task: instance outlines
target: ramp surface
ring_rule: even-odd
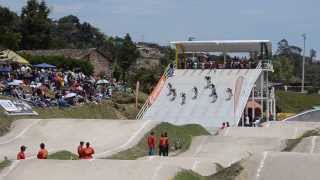
[[[124,161],[102,160],[96,160],[90,161],[82,160],[78,161],[40,160],[25,160],[27,161],[16,162],[15,166],[10,172],[4,172],[0,178],[2,180],[39,180],[43,179],[48,180],[97,180],[107,180],[105,179],[116,180],[163,180],[172,179],[176,173],[181,169],[179,168],[160,161]]]
[[[302,153],[292,153],[268,152],[264,152],[251,157],[244,165],[244,172],[241,173],[240,177],[236,178],[236,180],[289,180],[314,180],[319,179],[320,174],[319,170],[320,162],[320,155],[312,154],[313,155]]]
[[[232,127],[224,129],[223,131],[218,134],[221,136],[244,137],[259,137],[270,138],[289,139],[294,139],[299,137],[309,130],[315,129],[312,127],[283,127],[279,126],[279,127],[275,126],[271,126],[269,127],[261,127],[257,128],[243,127]]]
[[[218,163],[225,167],[227,167],[236,162],[248,157],[252,154],[267,151],[279,151],[285,147],[285,141],[275,138],[238,137],[208,136],[203,136],[201,137],[195,137],[189,150],[178,156],[181,157],[185,157],[201,158],[209,160],[213,163]]]
[[[178,70],[175,71],[175,76],[169,77],[156,100],[146,112],[143,117],[144,120],[149,120],[164,121],[176,124],[186,124],[193,123],[200,124],[205,127],[217,127],[221,126],[222,122],[230,122],[231,125],[237,125],[238,121],[239,121],[255,82],[256,82],[261,73],[261,69],[219,69],[215,71],[213,70]],[[210,97],[211,91],[210,89],[206,88],[207,84],[205,77],[210,76],[213,84],[215,85],[218,98],[214,103],[212,97]],[[177,96],[175,100],[171,100],[172,96],[168,96],[169,92],[167,86],[170,82],[177,92]],[[226,92],[227,88],[231,88],[234,96],[229,100],[227,100],[228,96]],[[197,98],[193,99],[194,94],[192,90],[193,87],[197,87],[199,91]],[[182,105],[182,101],[180,95],[182,92],[186,93],[186,103]]]
[[[71,119],[52,119],[48,120],[19,120],[14,122],[12,129],[10,133],[0,138],[0,157],[2,160],[5,155],[11,159],[15,159],[21,145],[27,145],[27,156],[31,157],[35,156],[39,148],[39,144],[42,142],[46,144],[49,152],[50,153],[63,150],[67,150],[76,153],[76,149],[80,141],[90,142],[96,151],[95,157],[105,157],[133,146],[152,128],[158,123],[154,121],[143,121],[121,120],[93,120]]]

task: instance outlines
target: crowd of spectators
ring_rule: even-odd
[[[220,63],[216,60],[205,58],[199,57],[195,57],[193,58],[187,57],[185,63],[181,64],[180,67],[184,67],[186,69],[253,69],[257,67],[257,63],[249,60],[245,57],[235,57],[227,59],[225,62]]]
[[[29,102],[31,105],[39,107],[48,107],[52,106],[67,107],[90,102],[99,103],[104,99],[110,99],[113,91],[128,91],[127,84],[121,81],[115,79],[99,78],[87,75],[86,75],[79,70],[71,71],[70,70],[64,71],[53,69],[47,69],[35,68],[27,66],[16,68],[8,66],[4,66],[1,68],[8,71],[1,71],[0,78],[0,95],[9,96]]]

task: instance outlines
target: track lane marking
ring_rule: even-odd
[[[311,140],[311,143],[310,154],[313,154],[315,149],[316,144],[317,136],[313,136]]]
[[[268,152],[264,152],[263,155],[263,156],[262,160],[261,160],[258,168],[256,174],[256,180],[258,180],[260,178],[262,170],[263,170],[265,163],[266,160],[268,155]]]
[[[0,143],[0,145],[3,145],[8,144],[20,138],[21,137],[34,126],[40,122],[42,120],[38,119],[36,120],[34,120],[36,121],[32,123],[21,131],[19,134],[12,138],[6,141]]]
[[[151,121],[149,120],[147,121],[145,121],[141,127],[131,136],[127,142],[120,146],[113,149],[102,152],[95,155],[96,156],[103,156],[110,155],[114,152],[120,151],[125,148],[136,139],[136,138],[145,128]]]

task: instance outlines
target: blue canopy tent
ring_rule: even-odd
[[[33,65],[34,67],[41,68],[56,68],[56,66],[45,63],[40,63],[42,64]]]

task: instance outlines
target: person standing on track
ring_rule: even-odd
[[[83,151],[84,151],[84,159],[92,159],[93,158],[93,154],[95,154],[95,152],[93,148],[91,146],[90,148],[90,143],[88,142],[87,141],[86,146]]]
[[[149,156],[151,156],[155,155],[155,154],[156,138],[154,134],[154,132],[151,132],[147,139],[148,146],[149,150]]]
[[[164,145],[165,143],[164,148],[164,156],[168,156],[169,154],[169,139],[166,131],[164,134]]]
[[[79,158],[79,159],[83,159],[84,157],[84,143],[85,142],[81,141],[77,149],[78,154]]]
[[[22,145],[20,148],[20,151],[17,155],[17,160],[22,160],[26,159],[25,150],[26,152],[26,146]]]
[[[37,155],[37,158],[40,159],[47,159],[48,157],[48,152],[46,148],[45,149],[45,144],[43,143],[40,144],[40,149]]]
[[[164,135],[162,132],[161,135],[159,139],[159,156],[164,156],[165,144],[165,140]]]

